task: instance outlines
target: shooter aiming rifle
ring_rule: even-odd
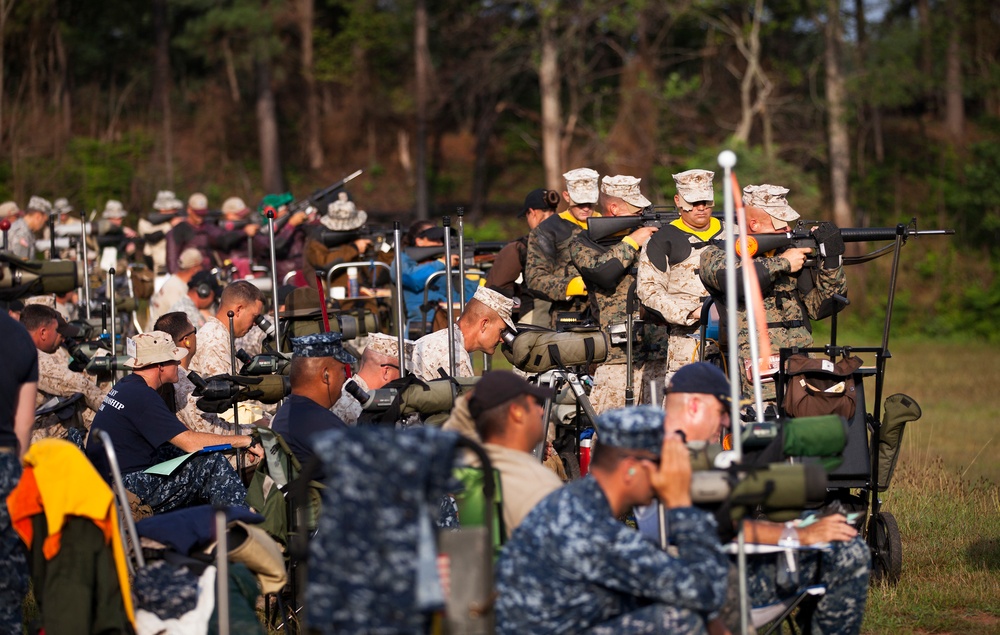
[[[465,242],[463,259],[467,263],[477,265],[488,263],[494,261],[496,254],[508,243],[502,242]],[[417,263],[445,256],[445,245],[438,246],[409,247],[404,250],[407,255]],[[457,252],[457,242],[452,245],[453,252]]]

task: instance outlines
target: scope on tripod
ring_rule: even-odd
[[[80,283],[76,262],[59,260],[47,261],[25,261],[6,253],[0,252],[0,300],[17,300],[35,295],[62,294],[78,288]]]

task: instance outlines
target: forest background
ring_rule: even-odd
[[[917,217],[920,228],[954,228],[954,238],[913,238],[903,261],[893,327],[909,336],[999,341],[1000,167],[1000,8],[989,0],[757,0],[736,3],[722,0],[525,0],[161,0],[139,3],[122,0],[0,0],[0,199],[65,196],[79,209],[100,210],[108,198],[121,199],[134,217],[148,213],[157,190],[204,191],[216,208],[226,196],[239,195],[254,206],[264,193],[290,190],[299,198],[362,167],[364,175],[350,184],[351,196],[378,221],[441,215],[464,206],[472,235],[481,239],[513,238],[525,231],[515,216],[526,193],[537,186],[562,190],[561,172],[581,166],[642,177],[644,192],[657,204],[672,204],[672,173],[695,167],[713,169],[720,149],[736,149],[740,183],[776,183],[791,188],[790,201],[807,218],[834,220],[839,226],[891,226]],[[880,335],[889,262],[850,269],[852,309],[846,314],[852,328]]]

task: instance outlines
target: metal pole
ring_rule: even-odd
[[[107,273],[107,293],[110,305],[110,329],[111,351],[113,359],[117,354],[116,334],[117,328],[117,312],[115,299],[114,286],[115,270],[112,266]],[[113,367],[112,372],[112,381],[117,381],[117,372]]]
[[[236,375],[236,358],[234,328],[234,311],[230,310],[227,313],[229,329],[229,333],[231,360],[231,374]],[[239,435],[239,401],[233,403],[233,435]],[[242,449],[236,449],[237,471],[241,478],[243,477],[244,459]],[[275,332],[277,335],[277,326]]]
[[[735,251],[734,218],[735,214],[731,171],[736,162],[736,154],[727,150],[719,154],[718,162],[724,170],[724,198],[726,249],[726,302],[728,307],[737,307],[736,255]],[[738,365],[738,335],[736,311],[731,310],[727,322],[728,356],[731,401],[730,408],[730,418],[732,431],[733,451],[737,462],[741,460],[742,452],[741,426],[739,416],[740,390],[740,377]],[[747,618],[748,612],[747,565],[743,525],[741,520],[737,536],[737,557],[740,603],[740,633],[746,635],[748,631]]]
[[[405,366],[405,320],[403,304],[402,265],[401,261],[403,249],[401,223],[395,220],[393,224],[394,246],[394,265],[396,289],[394,306],[396,319],[398,346],[399,370],[401,377],[407,374]]]
[[[276,257],[274,239],[274,210],[270,208],[267,212],[269,237],[272,286],[272,296],[274,315],[274,321],[276,349],[279,353],[282,352],[282,344],[280,328],[277,278]]]
[[[81,210],[81,252],[82,256],[85,304],[85,318],[89,321],[91,317],[91,298],[88,265],[89,259],[88,255],[87,236],[87,223],[84,210]]]
[[[458,224],[457,222],[458,236],[459,270],[460,281],[459,282],[460,287],[459,291],[460,303],[463,309],[466,305],[465,278],[464,221],[464,207],[458,207],[457,212]]]
[[[230,635],[230,625],[228,583],[228,550],[226,530],[227,522],[225,509],[217,509],[215,513],[215,527],[217,540],[216,547],[217,582],[216,588],[219,635]]]
[[[451,256],[451,234],[450,217],[446,216],[443,218],[445,259],[446,294],[448,333],[449,371],[450,376],[455,377],[456,373],[456,352],[454,342],[454,322],[453,299],[453,286]]]

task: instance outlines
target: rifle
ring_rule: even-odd
[[[799,220],[791,231],[772,234],[756,234],[747,236],[748,248],[752,257],[761,256],[774,250],[782,250],[790,248],[812,249],[814,255],[821,255],[821,243],[811,229],[823,221]],[[944,235],[953,235],[956,231],[951,229],[927,230],[917,230],[915,217],[906,225],[900,224],[895,227],[843,228],[839,229],[840,237],[844,243],[853,242],[872,242],[894,240],[900,234],[905,242],[910,236]],[[859,264],[868,261],[881,254],[875,252],[865,256],[844,258],[845,264]],[[724,248],[724,239],[714,239],[712,243]],[[809,258],[806,262],[806,266],[814,266],[818,258]],[[736,242],[737,251],[739,254],[739,242]]]
[[[463,256],[466,262],[477,263],[492,262],[493,257],[508,243],[499,242],[481,242],[477,243],[467,242],[465,246],[465,252]],[[405,249],[405,253],[416,262],[422,262],[445,255],[445,245],[440,246],[410,247]],[[453,246],[453,251],[457,251],[457,242]]]
[[[294,214],[307,209],[343,187],[350,181],[362,174],[363,170],[359,169],[349,175],[325,188],[316,191],[305,198],[294,202],[289,205],[287,213],[283,216],[274,220],[274,230],[275,234],[279,233],[283,227]]]
[[[681,214],[675,208],[660,206],[651,206],[642,210],[640,214],[629,216],[601,217],[594,217],[588,218],[588,234],[592,240],[597,241],[624,231],[632,231],[642,227],[654,227],[659,228],[679,218]],[[722,220],[724,214],[718,213],[712,215]]]
[[[157,211],[153,211],[148,214],[146,218],[151,224],[156,225],[172,221],[172,220],[181,216],[178,211],[167,212]]]

